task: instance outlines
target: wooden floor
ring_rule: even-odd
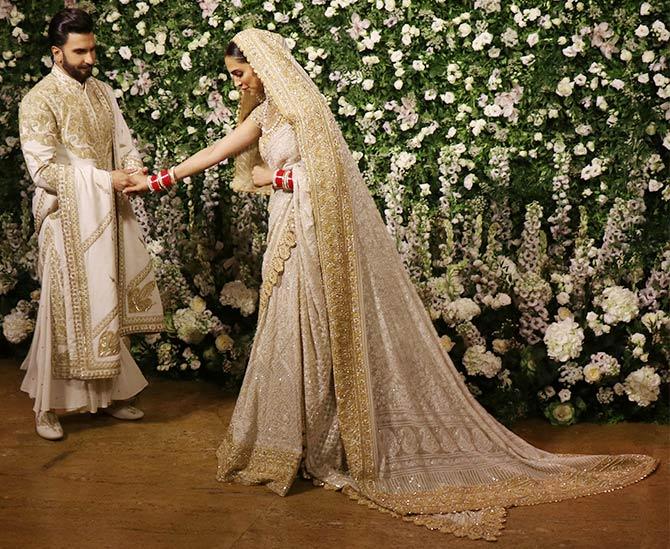
[[[358,505],[339,493],[329,492],[299,480],[285,499],[277,496],[263,488],[221,484],[215,480],[215,451],[234,406],[234,398],[221,394],[217,387],[203,383],[154,380],[140,399],[147,416],[139,422],[121,422],[103,415],[78,414],[61,419],[67,436],[60,442],[47,442],[35,435],[30,399],[18,390],[22,376],[15,361],[0,361],[0,546],[4,548],[264,548],[464,548],[492,546],[485,542],[460,539],[419,527]],[[611,493],[553,504],[511,509],[503,535],[494,547],[525,548],[668,548],[670,536],[669,464],[670,429],[666,426],[640,424],[590,425],[556,428],[538,420],[519,423],[514,430],[532,443],[550,451],[588,453],[648,453],[662,460],[660,468],[649,478],[633,486]]]

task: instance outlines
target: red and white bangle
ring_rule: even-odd
[[[272,186],[273,190],[282,190],[285,192],[293,192],[294,187],[292,170],[279,169],[274,172]]]
[[[174,167],[168,169],[164,169],[157,173],[147,177],[147,183],[148,189],[152,192],[166,191],[175,184],[177,180],[174,171]]]

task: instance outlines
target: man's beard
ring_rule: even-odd
[[[67,60],[67,59],[64,53],[63,56],[62,66],[63,70],[73,78],[79,82],[83,84],[92,74],[92,65],[83,64],[79,66],[71,65]]]

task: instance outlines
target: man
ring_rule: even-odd
[[[129,201],[120,191],[146,180],[142,163],[110,87],[91,76],[96,57],[92,18],[84,10],[66,9],[57,13],[49,24],[49,39],[55,66],[22,100],[19,115],[21,144],[26,164],[36,187],[32,206],[39,246],[38,272],[41,279],[41,294],[37,322],[31,348],[22,368],[27,370],[21,389],[35,399],[36,431],[43,439],[56,440],[64,436],[56,411],[96,411],[101,408],[116,418],[131,420],[142,418],[144,412],[124,402],[139,393],[147,384],[124,343],[123,336],[133,333],[161,331],[163,327],[163,311],[149,257]]]

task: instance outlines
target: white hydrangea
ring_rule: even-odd
[[[629,322],[638,315],[639,311],[638,304],[638,298],[635,292],[620,286],[613,286],[607,288],[603,291],[598,303],[604,311],[603,318],[604,322],[611,325],[615,325],[621,322]]]
[[[597,337],[605,333],[609,333],[611,329],[610,326],[601,322],[599,315],[592,311],[587,313],[586,318],[588,326],[594,333]]]
[[[641,318],[642,323],[649,332],[652,333],[659,331],[663,326],[669,322],[669,320],[665,312],[660,310],[658,311],[645,313]]]
[[[566,362],[573,358],[577,358],[581,352],[584,338],[584,333],[580,326],[571,318],[566,319],[550,324],[547,329],[544,336],[544,341],[547,347],[548,354],[551,358],[560,362]]]
[[[443,312],[443,319],[451,326],[464,322],[470,321],[481,313],[480,307],[471,298],[460,298],[448,303]]]
[[[258,297],[258,293],[256,289],[247,288],[242,281],[238,280],[224,284],[220,293],[219,300],[222,305],[229,306],[239,309],[242,315],[246,317],[254,313]]]
[[[189,307],[189,308],[178,309],[173,316],[173,323],[177,332],[177,336],[183,341],[189,344],[197,344],[202,341],[209,331],[210,326],[201,313],[198,313]]]
[[[660,387],[661,379],[652,366],[645,366],[628,375],[623,383],[623,387],[628,399],[642,407],[648,406],[657,400],[660,392]]]
[[[502,364],[501,359],[492,353],[486,350],[485,346],[481,345],[474,345],[467,349],[463,357],[463,363],[469,375],[482,375],[488,378],[492,378],[500,371]]]
[[[27,312],[15,309],[9,314],[4,317],[2,326],[3,330],[3,334],[7,341],[13,344],[18,344],[25,340],[34,330],[35,326],[35,322],[28,316]]]

